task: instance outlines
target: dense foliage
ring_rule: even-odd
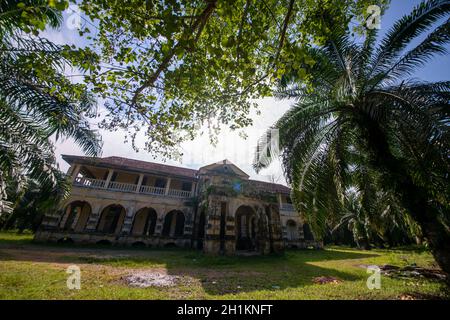
[[[86,79],[97,93],[106,99],[107,116],[101,126],[113,130],[120,128],[128,131],[129,137],[133,142],[137,132],[143,130],[147,138],[145,149],[166,156],[175,156],[179,142],[193,138],[198,132],[201,124],[207,124],[211,133],[217,132],[222,124],[237,129],[250,125],[249,110],[256,105],[252,99],[271,95],[274,81],[288,70],[295,70],[298,74],[307,77],[303,64],[314,64],[313,60],[302,47],[321,42],[331,30],[324,22],[324,17],[333,21],[340,26],[346,26],[351,19],[363,21],[367,15],[368,5],[379,4],[383,10],[387,0],[296,0],[198,0],[130,1],[100,0],[82,0],[80,7],[89,19],[80,33],[92,39],[95,49],[101,56],[102,63],[92,70]]]
[[[393,212],[413,219],[420,227],[437,261],[445,271],[450,272],[450,234],[449,230],[450,208],[450,159],[449,112],[450,82],[431,82],[409,79],[410,75],[434,56],[446,53],[446,46],[450,40],[449,1],[433,0],[422,3],[411,12],[398,20],[378,43],[375,29],[369,31],[363,43],[354,42],[349,32],[339,32],[329,35],[323,45],[307,49],[316,62],[312,67],[305,65],[311,75],[312,92],[296,72],[287,72],[280,82],[278,97],[295,99],[297,103],[274,125],[279,131],[283,162],[286,174],[293,187],[293,199],[296,206],[305,214],[317,233],[323,231],[332,217],[341,217],[344,210],[351,209],[352,215],[358,217],[356,227],[361,234],[361,222],[368,220],[372,228],[376,228],[375,218],[381,217],[385,210],[377,205],[384,202],[384,208],[401,205]],[[349,203],[348,194],[353,189],[358,196]],[[261,169],[265,164],[256,162],[256,168]],[[379,197],[384,194],[389,197],[384,201]]]
[[[0,224],[11,218],[5,213],[10,213],[16,207],[23,207],[23,195],[29,197],[34,193],[33,202],[33,211],[49,201],[55,203],[67,194],[68,188],[65,175],[60,172],[56,164],[52,138],[71,137],[88,155],[97,155],[101,149],[101,141],[97,133],[91,129],[88,121],[85,116],[95,111],[95,100],[83,84],[72,83],[65,75],[65,68],[69,66],[81,68],[86,60],[94,59],[95,55],[88,50],[76,50],[67,46],[58,46],[38,35],[48,25],[56,29],[61,23],[61,12],[68,4],[64,1],[29,0],[21,2],[13,1],[1,1],[0,6],[0,128],[0,205]]]

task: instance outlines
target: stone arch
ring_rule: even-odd
[[[131,235],[136,236],[150,236],[154,235],[157,219],[157,214],[156,210],[150,207],[145,207],[138,210],[135,215],[133,221],[133,225],[131,231]]]
[[[126,213],[126,209],[122,205],[118,204],[112,204],[105,207],[102,211],[97,227],[97,231],[102,233],[111,234],[118,234],[120,231],[125,218]]]
[[[304,240],[314,240],[314,237],[310,227],[306,222],[304,225],[303,223],[303,228]]]
[[[290,219],[286,222],[286,224],[287,240],[292,241],[298,240],[298,229],[297,224],[294,220]]]
[[[236,250],[257,250],[257,244],[258,226],[259,218],[254,209],[247,205],[241,205],[235,212],[236,238]]]
[[[162,233],[163,236],[174,237],[180,237],[184,235],[185,216],[183,212],[179,210],[172,210],[165,215],[163,228]]]
[[[72,231],[79,232],[83,231],[86,225],[90,215],[92,211],[91,205],[86,201],[77,200],[68,204],[65,209],[65,218],[63,219],[61,229],[65,231]]]

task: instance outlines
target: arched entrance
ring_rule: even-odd
[[[91,207],[89,203],[85,201],[75,201],[66,206],[65,213],[67,215],[65,220],[63,220],[62,230],[67,231],[72,231],[79,232],[83,231],[91,213]]]
[[[102,213],[97,227],[97,231],[102,233],[111,234],[118,234],[122,226],[125,216],[126,212],[125,208],[120,205],[113,204],[108,206],[102,210]]]
[[[258,229],[258,219],[256,214],[254,210],[249,206],[240,206],[237,210],[235,215],[236,231],[236,250],[257,250],[257,243],[256,241]]]
[[[184,232],[185,217],[183,213],[184,212],[182,212],[178,210],[172,210],[166,214],[163,227],[162,234],[164,236],[174,237],[178,237],[183,236]]]
[[[136,212],[133,223],[131,234],[135,236],[152,236],[155,230],[157,218],[157,214],[155,210],[151,208],[146,207],[141,209]]]
[[[296,222],[292,220],[288,220],[286,224],[287,238],[288,241],[294,241],[298,240],[298,231]]]

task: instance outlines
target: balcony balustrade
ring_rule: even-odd
[[[188,191],[173,189],[169,189],[167,196],[165,193],[165,188],[162,188],[151,186],[142,185],[137,191],[137,184],[132,184],[113,181],[109,182],[107,188],[105,188],[106,181],[104,180],[95,179],[82,177],[78,177],[73,182],[74,186],[85,187],[89,188],[102,189],[125,192],[134,192],[138,191],[138,193],[144,194],[164,196],[174,197],[181,198],[188,198],[192,196],[192,192]]]
[[[280,210],[285,211],[295,211],[295,209],[293,205],[294,204],[286,203],[282,203],[280,207]]]
[[[105,181],[104,180],[94,179],[82,177],[77,177],[76,179],[75,177],[74,185],[79,186],[94,188],[103,188],[105,183]]]
[[[191,193],[191,191],[178,190],[174,189],[170,189],[168,195],[170,196],[179,197],[183,198],[190,197]]]
[[[136,189],[137,185],[134,184],[124,183],[112,181],[112,182],[109,183],[108,188],[109,189],[119,191],[129,192],[133,192],[137,190]]]
[[[145,186],[141,186],[140,191],[140,193],[150,194],[159,195],[163,195],[165,194],[165,190],[166,189],[152,186],[147,186],[143,185]]]

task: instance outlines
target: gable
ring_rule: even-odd
[[[224,160],[219,162],[205,166],[199,169],[199,173],[201,174],[206,173],[213,174],[228,175],[237,176],[243,179],[248,179],[250,175],[248,175],[238,167],[232,163],[228,160]]]

